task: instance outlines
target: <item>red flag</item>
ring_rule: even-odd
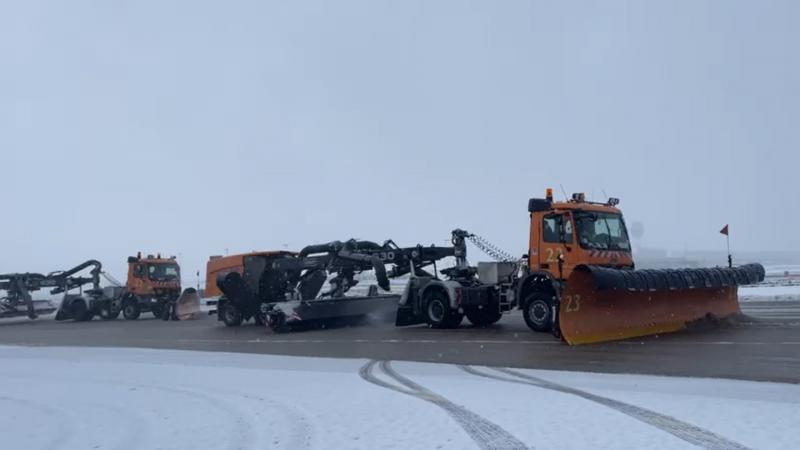
[[[720,231],[721,234],[728,236],[729,234],[729,227],[727,223]]]

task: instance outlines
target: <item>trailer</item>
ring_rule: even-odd
[[[452,254],[450,247],[398,247],[391,239],[382,244],[352,239],[307,246],[299,252],[259,252],[210,258],[207,268],[206,303],[216,302],[217,319],[230,327],[240,326],[244,321],[253,319],[256,324],[265,325],[279,333],[312,324],[323,324],[344,320],[356,320],[370,315],[388,317],[396,309],[399,295],[391,294],[389,278],[401,276],[412,270],[412,265],[419,270],[430,262]],[[376,284],[368,287],[366,295],[348,295],[349,291],[359,283],[355,276],[364,273],[374,273]],[[329,288],[322,290],[327,281]],[[393,265],[388,271],[386,265]]]

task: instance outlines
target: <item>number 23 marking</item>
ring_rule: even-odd
[[[580,308],[580,295],[569,295],[564,297],[566,304],[565,308],[565,312],[578,312]]]

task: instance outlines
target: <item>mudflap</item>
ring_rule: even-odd
[[[558,316],[559,326],[563,339],[570,345],[603,342],[673,332],[684,329],[688,324],[710,318],[720,319],[740,314],[737,291],[739,285],[756,283],[764,279],[764,268],[758,263],[732,268],[682,269],[670,270],[624,270],[593,266],[578,266],[569,277],[561,296]]]
[[[200,297],[196,289],[192,288],[186,288],[176,302],[175,307],[176,309],[175,314],[179,320],[191,320],[199,317],[201,313],[200,305],[201,301]]]
[[[397,310],[395,323],[395,327],[415,325],[421,324],[425,322],[421,315],[415,314],[413,307],[409,306],[400,306]]]
[[[69,312],[69,308],[71,304],[71,300],[64,299],[60,304],[56,311],[55,321],[59,321],[68,320],[73,318]]]

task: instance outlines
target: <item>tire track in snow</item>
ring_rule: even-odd
[[[142,442],[151,435],[149,426],[141,416],[127,408],[122,408],[116,404],[109,404],[92,402],[85,405],[98,409],[106,410],[120,417],[110,420],[106,414],[102,416],[105,422],[114,424],[114,436],[119,435],[117,443],[109,448],[120,450],[129,450],[133,448],[142,448]],[[63,442],[67,442],[75,434],[71,426],[65,427],[58,427],[57,439],[58,445],[49,445],[43,448],[55,448],[63,446]],[[60,411],[47,405],[38,408],[30,407],[50,416]],[[28,379],[38,376],[30,374],[2,373],[0,376]],[[55,383],[61,380],[41,376],[37,377],[50,383]],[[80,382],[93,385],[94,381],[77,380],[73,379],[69,382]],[[11,400],[21,402],[23,400],[17,400],[0,395],[0,400]],[[40,404],[26,398],[24,402],[34,404]],[[71,417],[71,413],[61,411],[60,414]],[[84,419],[90,422],[91,419]]]
[[[233,424],[234,431],[228,433],[232,438],[226,448],[233,450],[251,449],[255,447],[254,429],[253,425],[243,412],[232,402],[214,397],[198,390],[181,389],[172,387],[140,383],[133,383],[128,380],[123,380],[103,378],[70,378],[68,382],[77,382],[85,384],[100,384],[120,388],[130,387],[153,390],[175,394],[203,401],[224,412],[218,417],[227,417]],[[21,377],[26,379],[37,378],[53,383],[54,379],[38,374],[27,374],[21,375],[6,373],[2,373],[3,376]],[[72,434],[72,430],[68,429],[67,435]],[[46,448],[59,448],[55,446]],[[61,381],[66,380],[61,377]]]
[[[380,379],[373,374],[372,371],[375,365],[379,362],[375,360],[370,360],[368,363],[361,367],[359,374],[364,380],[381,387],[399,392],[408,395],[419,396],[419,393],[402,388],[386,382]]]
[[[471,411],[440,396],[396,372],[391,366],[390,361],[381,361],[381,368],[386,374],[410,389],[425,395],[429,400],[449,413],[470,435],[475,442],[483,449],[527,449],[527,446],[501,427]]]
[[[376,385],[429,402],[441,408],[451,416],[470,436],[479,447],[484,450],[529,449],[526,445],[501,427],[462,406],[456,404],[401,375],[392,368],[389,361],[379,361],[371,360],[359,370],[359,374],[364,380]],[[377,363],[381,370],[388,376],[402,385],[401,387],[377,378],[372,372]]]
[[[271,398],[266,398],[259,395],[253,395],[229,389],[214,387],[215,391],[231,395],[254,402],[265,403],[269,409],[275,410],[282,416],[287,418],[288,425],[291,430],[286,448],[297,449],[310,449],[312,440],[314,434],[312,421],[306,415],[291,406]]]
[[[87,405],[100,409],[104,409],[120,417],[111,421],[107,416],[103,416],[103,422],[114,424],[113,435],[118,436],[117,443],[109,448],[116,450],[129,450],[137,448],[145,448],[142,443],[148,439],[151,433],[150,427],[143,419],[140,415],[128,408],[122,408],[116,405],[96,403],[90,403]]]
[[[578,389],[562,385],[509,369],[501,368],[489,368],[508,376],[501,376],[483,372],[467,365],[458,365],[460,369],[472,375],[508,382],[529,385],[566,394],[571,394],[590,401],[603,405],[644,423],[659,429],[691,444],[711,450],[749,450],[749,448],[743,445],[707,430],[664,414]]]
[[[223,406],[219,408],[236,418],[237,430],[234,434],[240,438],[230,443],[228,447],[236,450],[255,448],[255,435],[252,420],[229,400],[221,400],[207,394],[202,390],[207,390],[207,387],[187,386],[183,388],[168,387],[153,385],[131,385],[170,392],[188,394]],[[270,408],[274,409],[284,416],[289,417],[290,426],[292,430],[287,448],[310,448],[312,433],[310,429],[310,421],[306,416],[287,405],[274,400],[249,395],[229,389],[214,387],[215,392],[224,393],[255,402],[265,402]]]
[[[16,404],[36,411],[54,419],[55,423],[47,421],[46,424],[41,426],[42,429],[55,430],[51,433],[53,437],[48,440],[42,449],[52,450],[62,448],[70,448],[70,442],[75,434],[74,427],[75,423],[69,414],[65,411],[58,409],[46,404],[28,399],[23,399],[0,394],[0,402],[16,403]]]
[[[226,434],[233,437],[226,447],[233,450],[249,449],[255,447],[254,428],[251,422],[241,410],[241,409],[231,402],[217,398],[196,390],[184,389],[139,383],[133,384],[127,381],[114,384],[136,387],[183,395],[194,399],[198,399],[202,400],[223,412],[219,417],[229,417],[233,424],[234,430]]]

